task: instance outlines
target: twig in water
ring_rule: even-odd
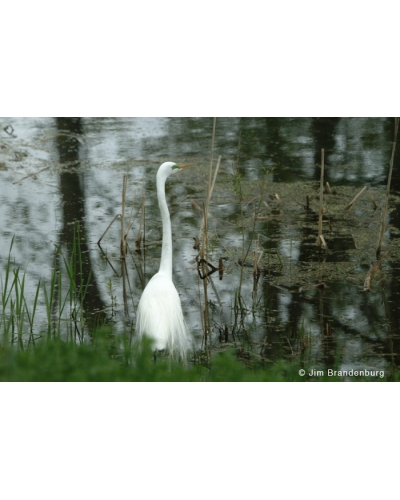
[[[378,244],[376,252],[377,260],[380,254],[385,230],[385,224],[386,216],[388,208],[390,188],[393,167],[395,150],[396,146],[397,137],[399,122],[399,118],[395,118],[395,123],[394,140],[392,146],[392,152],[390,161],[390,165],[388,179],[386,194],[386,198],[385,203],[382,214],[380,233]]]
[[[221,257],[219,260],[219,269],[218,267],[219,275],[219,279],[222,280],[223,278],[224,267],[223,260]]]
[[[24,177],[16,181],[12,181],[14,182],[11,184],[16,184],[20,183],[24,180],[29,178],[33,178],[35,181],[37,178],[37,174],[38,174],[51,168],[48,166],[34,173],[30,173]]]
[[[345,210],[349,210],[354,203],[359,197],[367,188],[367,186],[364,186],[361,190],[353,199],[345,208]]]
[[[319,244],[323,246],[328,253],[329,251],[329,249],[324,238],[322,234],[320,234],[319,237],[320,242]]]
[[[146,200],[144,196],[142,196],[142,201],[140,209],[140,221],[138,233],[138,236],[135,242],[136,248],[139,252],[141,247],[142,241],[142,236],[143,238],[143,247],[144,249],[145,241],[145,200]]]
[[[364,291],[371,291],[371,283],[373,278],[380,266],[380,261],[377,260],[371,264],[370,268],[366,277],[364,284]]]
[[[121,214],[117,214],[113,219],[101,236],[97,243],[100,248],[101,246],[100,244],[103,238],[108,231],[111,226],[115,221],[116,219],[121,217]]]
[[[218,159],[217,165],[214,174],[214,178],[212,178],[212,174],[214,150],[216,123],[216,118],[214,118],[213,123],[210,166],[209,171],[209,179],[207,187],[207,192],[206,203],[204,209],[202,222],[199,233],[199,241],[200,239],[202,229],[203,233],[202,247],[199,252],[200,259],[203,259],[202,266],[203,275],[206,277],[208,272],[207,266],[208,254],[208,214],[210,201],[221,159],[221,155]],[[202,316],[202,321],[205,343],[211,334],[211,327],[209,311],[208,291],[207,287],[208,283],[208,279],[203,279],[204,303],[204,310]]]
[[[120,253],[121,259],[124,260],[126,255],[126,244],[124,227],[125,225],[125,209],[126,193],[128,177],[125,173],[123,177],[122,198],[122,204],[121,225],[121,232]]]
[[[323,204],[323,192],[324,170],[324,149],[321,149],[321,165],[320,188],[319,218],[318,229],[318,244],[321,248],[321,244],[328,252],[328,247],[323,237],[322,232],[322,219],[324,211]]]

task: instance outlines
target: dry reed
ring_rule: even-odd
[[[364,186],[360,191],[351,201],[345,208],[345,210],[349,210],[355,202],[367,188],[367,186]]]
[[[318,234],[318,243],[319,247],[323,246],[327,252],[329,251],[325,240],[322,233],[322,229],[323,223],[322,219],[324,211],[323,204],[324,181],[324,149],[321,149],[321,166],[320,185],[319,208]]]
[[[397,136],[399,123],[399,118],[395,118],[394,139],[392,146],[392,151],[391,155],[389,171],[387,187],[386,192],[386,197],[384,207],[382,213],[382,217],[381,221],[380,232],[376,254],[377,259],[379,258],[381,251],[382,244],[385,230],[385,222],[387,214],[388,209],[390,189],[392,173],[394,160],[394,156],[396,147]]]

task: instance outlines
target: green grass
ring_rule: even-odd
[[[237,360],[232,353],[226,353],[216,356],[209,367],[193,364],[186,368],[181,365],[170,360],[159,356],[155,362],[149,343],[145,343],[139,353],[136,348],[130,349],[129,345],[117,347],[117,339],[113,337],[109,329],[101,329],[91,344],[77,344],[73,342],[65,342],[57,338],[53,339],[45,339],[22,350],[9,346],[0,348],[0,381],[189,381],[259,381],[276,379],[276,373],[271,374],[267,371],[248,369]],[[280,379],[286,378],[282,372]]]
[[[214,355],[208,365],[192,364],[186,368],[166,358],[159,357],[154,361],[150,344],[146,341],[140,351],[122,342],[120,337],[115,337],[109,328],[104,328],[97,331],[90,344],[78,344],[72,341],[66,342],[56,338],[46,338],[29,346],[22,350],[15,346],[9,345],[0,348],[0,381],[55,381],[60,382],[65,381],[76,382],[80,381],[107,382],[115,381],[158,382],[258,382],[281,381],[343,381],[342,377],[329,377],[325,375],[318,378],[299,375],[300,364],[283,361],[263,366],[247,366],[238,359],[234,351],[228,351]],[[356,381],[371,381],[371,378],[357,378]],[[400,373],[390,379],[400,381]],[[376,380],[385,382],[386,378]]]

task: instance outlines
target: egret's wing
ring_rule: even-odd
[[[167,348],[172,355],[177,355],[184,358],[188,347],[188,329],[183,317],[181,303],[179,295],[171,279],[166,275],[162,273],[156,273],[149,282],[144,290],[139,303],[137,313],[136,330],[140,338],[145,334],[154,340],[154,348],[161,350]]]

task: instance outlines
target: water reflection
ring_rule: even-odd
[[[58,133],[56,137],[55,144],[59,154],[59,160],[61,168],[60,179],[60,186],[62,218],[62,227],[60,233],[60,242],[65,250],[64,257],[69,258],[74,240],[75,227],[79,227],[80,248],[83,258],[82,267],[76,269],[75,283],[86,283],[90,280],[90,285],[84,299],[84,306],[89,322],[95,324],[102,323],[106,320],[105,307],[97,282],[98,276],[93,271],[88,244],[85,207],[85,184],[81,181],[80,164],[80,138],[83,134],[82,122],[81,118],[57,118],[56,123]]]
[[[241,327],[254,350],[267,359],[301,356],[325,367],[362,365],[387,368],[400,362],[400,329],[397,298],[399,293],[400,270],[397,243],[400,227],[398,199],[392,198],[390,220],[390,253],[369,294],[362,291],[362,284],[374,255],[374,228],[379,222],[379,210],[373,209],[369,194],[380,204],[386,181],[394,126],[390,119],[284,118],[219,118],[217,122],[215,154],[224,156],[210,210],[211,248],[210,261],[216,266],[221,258],[226,258],[223,281],[212,276],[214,288],[210,286],[210,303],[212,307],[213,344],[242,342],[237,333]],[[193,238],[198,236],[201,215],[191,204],[203,207],[211,143],[212,118],[84,119],[7,119],[2,122],[0,141],[1,265],[4,270],[11,236],[16,235],[15,262],[27,270],[27,289],[31,293],[39,279],[49,279],[57,243],[69,255],[75,222],[79,222],[84,260],[82,271],[85,280],[92,276],[84,306],[100,321],[111,315],[104,312],[112,304],[117,329],[124,330],[126,313],[134,325],[134,306],[126,311],[121,282],[95,244],[116,214],[121,212],[122,173],[129,174],[126,211],[138,214],[143,194],[146,199],[146,259],[145,276],[150,277],[158,268],[161,236],[159,216],[154,187],[157,168],[165,160],[196,162],[198,167],[190,173],[168,183],[167,194],[173,228],[174,248],[174,278],[191,328],[200,340],[202,335],[197,278],[196,252],[193,248]],[[255,182],[268,178],[262,214],[253,232],[251,224],[245,225],[244,236],[247,245],[251,237],[259,237],[264,252],[259,283],[255,284],[251,265],[244,268],[242,291],[244,307],[235,310],[235,293],[239,283],[242,237],[240,203],[232,187],[232,175],[236,161],[244,184],[243,215],[250,222],[258,193]],[[326,150],[326,178],[336,193],[327,198],[329,221],[326,225],[326,236],[330,252],[326,254],[315,245],[317,217],[315,209],[321,146]],[[128,243],[131,250],[127,259],[129,278],[128,294],[133,306],[141,295],[141,281],[136,270],[144,262],[135,251],[139,217],[137,216]],[[114,224],[102,244],[114,269],[119,269],[119,226]],[[371,187],[347,215],[341,208],[365,183]],[[391,192],[396,193],[400,190],[399,151],[396,152]],[[3,129],[8,126],[14,127],[12,136]],[[274,196],[278,191],[282,200],[280,204]],[[310,207],[306,208],[306,194],[310,197]],[[298,186],[290,191],[287,185]]]

